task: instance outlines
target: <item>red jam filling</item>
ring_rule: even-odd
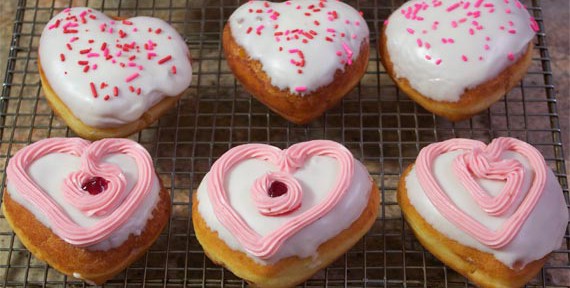
[[[274,181],[276,182],[272,182],[268,190],[268,195],[273,198],[281,196],[287,193],[288,190],[287,185],[279,181]]]
[[[82,189],[92,195],[96,195],[102,192],[106,189],[108,185],[108,181],[101,177],[94,177],[82,184]]]

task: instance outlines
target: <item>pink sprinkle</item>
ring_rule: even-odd
[[[360,22],[358,20],[354,22],[356,26],[360,26]]]
[[[147,56],[149,60],[153,57],[157,56],[157,54],[153,52],[149,52],[148,51]]]
[[[70,39],[70,43],[72,43],[78,40],[80,38],[78,37],[73,37]]]
[[[389,24],[389,20],[386,19],[384,22],[384,25],[388,25]]]
[[[98,65],[97,64],[93,64],[92,66],[92,70],[96,70],[98,67]]]
[[[134,73],[126,78],[125,81],[128,83],[132,81],[138,77],[139,77],[140,74],[137,72]]]
[[[455,21],[453,21],[452,20],[451,25],[453,28],[457,28],[458,26],[457,22]]]
[[[442,61],[442,59],[437,59],[435,63],[436,65],[440,65]]]
[[[87,56],[89,58],[95,57],[99,57],[100,55],[101,54],[90,52],[92,53],[88,53]]]
[[[442,38],[441,41],[442,39],[442,43],[446,44],[448,42],[446,38]]]
[[[504,11],[508,14],[512,13],[511,12],[511,9],[508,8]]]
[[[408,33],[413,34],[416,32],[411,28],[408,28],[406,29]]]
[[[66,13],[71,11],[71,8],[67,8],[62,11],[62,12]]]
[[[515,59],[514,54],[511,52],[508,53],[508,58],[510,61],[514,61]]]
[[[511,29],[507,31],[511,34],[516,34],[516,30],[515,29]]]
[[[292,53],[296,53],[300,50],[298,49],[291,49],[287,52]]]
[[[303,92],[307,90],[306,86],[299,86],[295,88],[295,91],[299,92]]]
[[[466,2],[463,7],[463,9],[468,9],[470,5],[470,2]]]
[[[347,57],[348,65],[351,65],[352,63],[352,58],[353,52],[345,42],[342,43],[342,44],[345,51],[346,51]]]
[[[134,67],[137,66],[136,63],[132,62],[128,62],[128,64],[126,64],[130,67]]]
[[[486,39],[486,41],[490,41],[492,39],[488,36],[484,39]]]
[[[468,60],[467,56],[463,55],[462,56],[462,60],[465,62],[469,61]]]
[[[120,57],[122,55],[122,51],[118,50],[120,51],[117,51],[116,55],[115,53],[116,57]]]
[[[111,34],[113,33],[113,29],[111,26],[108,31],[109,31],[110,35]]]
[[[538,32],[540,30],[539,27],[538,23],[536,21],[533,17],[530,17],[530,22],[531,22],[530,26],[533,31]]]
[[[345,24],[348,24],[346,25],[350,24],[350,22],[347,18],[347,20],[345,20]]]
[[[423,44],[422,40],[418,38],[417,40],[417,44],[420,48],[421,46],[422,48]]]
[[[452,38],[448,38],[448,42],[452,44],[454,43],[454,39]]]
[[[484,47],[485,50],[489,50],[490,48],[491,47],[487,44],[485,44]]]
[[[427,50],[428,48],[428,51],[431,47],[431,44],[427,42],[424,43],[426,44],[424,44]]]
[[[430,60],[433,58],[429,55],[425,55],[426,60]]]
[[[103,32],[104,32],[106,28],[106,24],[104,23],[102,23],[99,27],[102,33]]]
[[[475,32],[471,27],[469,30],[469,34],[472,35],[476,34],[475,33]]]
[[[340,57],[341,55],[342,57],[342,51],[338,50],[336,53],[336,55]]]
[[[256,28],[256,33],[259,35],[261,35],[261,31],[264,29],[264,25],[261,25]]]
[[[356,39],[357,37],[357,35],[356,34],[352,34],[351,37],[352,39]]]
[[[337,31],[335,29],[331,28],[327,28],[326,31],[331,33],[335,33]]]
[[[49,30],[51,30],[58,27],[60,23],[60,20],[57,20],[56,23],[53,24],[48,27]]]
[[[458,3],[455,3],[448,7],[447,7],[446,11],[449,12],[453,11],[454,10],[460,6],[460,5],[459,1]]]

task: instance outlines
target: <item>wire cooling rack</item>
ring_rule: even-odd
[[[568,204],[568,188],[552,77],[540,2],[536,0],[525,2],[541,28],[535,40],[534,58],[529,72],[520,84],[503,99],[484,112],[469,120],[453,124],[427,112],[400,93],[384,71],[375,48],[379,25],[402,0],[353,0],[348,2],[363,12],[371,31],[372,50],[368,70],[361,82],[338,106],[307,126],[297,126],[287,122],[250,97],[236,81],[225,62],[221,47],[221,33],[225,20],[240,3],[236,0],[72,1],[31,1],[19,0],[0,104],[0,168],[3,172],[8,160],[16,151],[30,143],[48,137],[74,136],[64,123],[53,114],[42,93],[37,67],[37,50],[40,34],[47,21],[62,9],[71,6],[89,6],[117,16],[149,15],[167,20],[184,36],[193,56],[194,75],[192,84],[177,106],[149,128],[131,137],[146,147],[153,157],[156,168],[166,187],[171,189],[173,212],[168,227],[147,254],[105,285],[111,287],[134,286],[221,286],[234,287],[247,285],[230,272],[212,263],[204,254],[196,239],[191,222],[191,195],[213,163],[225,150],[238,144],[254,142],[268,143],[284,148],[291,144],[312,139],[330,139],[343,143],[365,164],[382,190],[382,203],[379,216],[370,232],[350,251],[306,282],[305,286],[462,287],[473,286],[465,278],[445,266],[420,246],[403,220],[395,198],[397,182],[403,169],[415,159],[419,150],[430,143],[456,137],[465,137],[486,141],[499,136],[512,136],[530,142],[541,151],[562,185]],[[0,214],[0,286],[81,286],[86,284],[79,280],[64,276],[37,259],[24,248]],[[542,271],[528,286],[535,287],[570,285],[570,238],[567,232],[561,249],[553,253]],[[6,178],[2,172],[2,186]]]

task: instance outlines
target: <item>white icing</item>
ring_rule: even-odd
[[[562,190],[551,170],[545,167],[548,171],[547,182],[544,192],[537,204],[522,227],[518,235],[506,246],[500,249],[492,249],[476,240],[446,219],[434,206],[425,193],[420,184],[414,167],[407,176],[406,181],[407,194],[410,202],[418,212],[433,228],[463,245],[493,254],[496,259],[511,268],[518,266],[522,267],[530,262],[541,258],[552,251],[559,248],[568,223],[568,213],[563,196]],[[450,170],[453,161],[462,151],[452,151],[441,155],[434,161],[434,176],[443,190],[458,207],[480,223],[493,230],[498,229],[515,210],[510,211],[503,216],[495,217],[484,212],[475,202],[468,191]],[[513,152],[504,152],[503,159],[515,159],[522,163],[525,170],[525,177],[523,182],[521,199],[517,200],[518,204],[524,198],[531,184],[533,171],[525,157]],[[482,186],[492,195],[497,195],[504,185],[503,181],[486,180]]]
[[[350,58],[352,62],[358,58],[362,43],[369,43],[369,29],[364,19],[355,9],[345,3],[334,1],[323,2],[324,8],[319,8],[319,0],[304,0],[302,1],[289,1],[281,3],[275,3],[263,1],[251,1],[241,6],[230,16],[229,21],[232,35],[238,45],[244,48],[250,58],[261,62],[263,71],[271,78],[271,84],[283,90],[288,90],[292,93],[301,94],[314,91],[332,82],[334,78],[334,73],[338,70],[344,71],[345,64],[340,62],[348,59],[343,43],[347,45],[353,54]],[[290,52],[298,48],[304,55],[306,63],[304,67],[297,67],[291,60],[300,61],[299,55]],[[316,32],[312,39],[293,32],[296,28],[308,33]],[[336,11],[337,18],[329,21],[332,11]],[[305,87],[306,91],[298,91],[296,87]],[[280,32],[285,35],[279,36],[274,35]],[[327,41],[325,37],[330,37],[332,42]],[[276,11],[280,16],[272,16]],[[303,39],[307,39],[307,43],[302,43]],[[336,55],[339,50],[343,55]],[[303,74],[297,73],[300,68]],[[310,17],[304,14],[310,12]],[[294,39],[297,34],[300,39]],[[315,8],[309,9],[312,4]]]
[[[39,185],[45,193],[46,193],[59,204],[74,222],[81,226],[88,227],[93,225],[106,216],[99,217],[95,216],[89,217],[76,208],[66,203],[62,193],[62,187],[64,179],[72,172],[80,170],[80,158],[72,155],[59,153],[55,153],[44,156],[30,165],[28,172],[33,181]],[[119,246],[128,239],[129,235],[140,235],[144,230],[148,219],[152,218],[152,213],[159,199],[160,185],[157,175],[153,175],[153,183],[152,190],[131,217],[118,229],[110,235],[110,237],[99,243],[86,247],[91,250],[108,250]],[[135,161],[129,156],[122,154],[111,154],[102,160],[103,163],[111,163],[116,165],[121,168],[127,180],[126,191],[130,192],[137,180],[138,170]],[[42,214],[40,210],[31,203],[23,198],[23,197],[9,180],[7,183],[7,190],[13,200],[23,206],[35,216],[37,220],[47,227],[51,227],[49,219]]]
[[[321,244],[332,238],[351,225],[355,220],[359,218],[368,203],[372,182],[366,168],[359,162],[355,160],[354,173],[349,189],[340,203],[324,216],[306,227],[287,240],[276,254],[267,260],[261,259],[247,253],[237,240],[219,221],[215,215],[207,190],[209,173],[204,178],[198,189],[197,196],[199,203],[198,210],[208,226],[212,231],[217,232],[219,237],[231,248],[245,253],[255,261],[261,264],[271,264],[289,256],[308,257],[313,257],[318,260],[318,255],[316,251]],[[261,214],[256,209],[250,196],[251,187],[254,181],[268,171],[276,171],[276,167],[262,160],[252,159],[241,162],[231,169],[226,179],[225,186],[230,196],[231,205],[253,230],[262,235],[266,235],[284,223],[319,203],[327,197],[338,173],[338,163],[333,158],[324,156],[315,156],[308,159],[303,168],[296,171],[293,175],[301,184],[303,191],[303,198],[301,207],[290,214],[278,217],[268,217]]]
[[[86,8],[78,7],[58,14],[48,22],[41,35],[39,53],[42,68],[49,83],[55,92],[76,117],[86,124],[93,127],[115,127],[138,120],[143,113],[166,97],[173,97],[179,95],[190,85],[192,74],[189,50],[177,31],[161,19],[146,17],[138,17],[127,19],[134,25],[126,25],[119,21],[114,21],[98,11]],[[68,21],[64,19],[68,14],[79,15],[88,9],[97,19],[86,18],[87,23],[68,29],[77,29],[79,33],[63,34],[62,29]],[[118,58],[116,53],[121,50],[114,45],[134,42],[139,46],[140,53],[122,51]],[[106,60],[100,48],[105,41],[112,59]],[[91,52],[99,54],[99,57],[89,57],[85,54],[80,54],[81,49],[92,48]],[[143,46],[149,39],[158,45],[151,51],[147,51]],[[89,61],[90,68],[87,73],[83,72],[84,66],[77,61]],[[125,79],[136,72],[140,73],[139,77],[127,83]],[[159,66],[158,61],[170,54],[172,59]],[[93,97],[90,82],[96,86],[98,97]],[[141,89],[141,94],[131,92],[129,86]],[[122,30],[128,35],[121,39],[118,30]],[[106,31],[101,33],[101,26],[105,22],[107,26]],[[118,88],[118,97],[114,96],[113,86]],[[105,82],[110,86],[100,89],[101,82]],[[149,61],[148,52],[157,53]],[[129,62],[136,63],[137,67],[128,67]],[[173,65],[177,66],[175,75],[171,70]],[[59,19],[59,28],[52,28]],[[132,55],[136,55],[136,60],[128,60]],[[64,55],[66,61],[61,61],[60,54]],[[155,31],[159,28],[163,31],[158,35]],[[125,63],[126,67],[121,69],[120,62]],[[73,50],[68,50],[67,44],[71,45]],[[139,70],[138,65],[143,66],[143,70]],[[110,96],[109,100],[104,99],[106,95]],[[72,41],[73,36],[80,38]],[[150,27],[154,32],[147,32]],[[98,65],[95,70],[93,64]],[[88,43],[91,38],[94,42]],[[139,30],[134,32],[134,27]]]
[[[466,89],[473,88],[496,76],[520,57],[526,50],[535,33],[531,27],[531,17],[526,9],[517,0],[505,1],[484,1],[476,8],[477,0],[443,0],[441,6],[433,7],[432,1],[413,0],[406,3],[398,9],[389,17],[386,30],[387,49],[397,77],[407,79],[412,87],[426,97],[439,101],[457,102]],[[420,10],[415,18],[406,19],[408,9],[415,10],[415,5],[426,3],[430,8]],[[456,3],[461,5],[448,13],[447,8]],[[454,43],[443,43],[443,39],[453,38]],[[480,17],[475,17],[476,14],[467,14],[480,11]],[[452,20],[458,24],[457,28],[452,27]],[[434,31],[434,21],[439,22]],[[463,18],[467,19],[463,24],[459,21]],[[467,61],[462,60],[465,54]],[[508,31],[513,29],[514,35]],[[435,64],[441,59],[440,65]],[[480,24],[481,30],[476,29]],[[469,29],[473,29],[473,36]],[[509,53],[513,54],[509,60]],[[487,7],[490,3],[493,7]]]

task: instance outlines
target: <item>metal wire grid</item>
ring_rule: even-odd
[[[301,141],[323,138],[339,141],[348,147],[367,167],[382,190],[382,204],[379,217],[372,229],[355,247],[327,268],[316,274],[305,286],[464,287],[473,286],[465,278],[445,266],[419,245],[402,218],[395,199],[396,185],[402,170],[415,159],[419,150],[430,143],[456,137],[465,137],[486,141],[499,136],[517,137],[535,145],[543,154],[563,186],[565,198],[568,204],[568,188],[550,66],[540,0],[526,3],[541,27],[535,41],[535,55],[528,75],[507,97],[473,119],[453,124],[432,115],[401,94],[383,70],[374,47],[367,72],[360,84],[344,99],[342,104],[307,126],[297,126],[287,122],[250,97],[236,81],[226,64],[221,49],[221,32],[226,19],[239,4],[238,0],[96,1],[19,1],[15,17],[14,30],[1,100],[0,168],[3,172],[8,160],[16,151],[30,143],[48,137],[74,136],[64,123],[54,116],[42,95],[37,68],[37,50],[40,34],[46,22],[59,11],[69,6],[88,6],[119,16],[150,15],[168,20],[184,35],[193,56],[194,75],[192,85],[176,107],[151,127],[131,137],[148,149],[154,159],[156,168],[166,187],[171,190],[173,211],[168,227],[145,256],[105,285],[110,287],[145,286],[246,286],[242,280],[207,259],[196,240],[191,222],[191,192],[195,190],[212,163],[229,148],[242,143],[258,142],[269,143],[283,148]],[[64,276],[37,259],[24,248],[0,214],[0,286],[86,286],[82,281]],[[570,237],[567,232],[561,249],[554,252],[542,272],[528,286],[535,287],[570,285]],[[348,2],[363,12],[372,33],[371,43],[375,44],[379,25],[402,0],[354,0]],[[6,176],[2,173],[2,185]]]

